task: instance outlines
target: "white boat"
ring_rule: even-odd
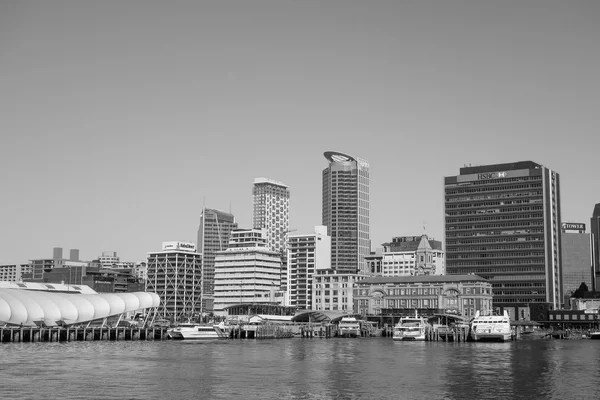
[[[470,326],[471,336],[474,341],[483,341],[487,340],[494,341],[507,341],[511,340],[511,330],[510,319],[507,311],[504,311],[503,315],[481,315],[478,310]]]
[[[206,325],[190,323],[184,323],[167,331],[168,336],[172,339],[179,340],[196,340],[219,339],[227,338],[226,332],[218,325]]]
[[[359,322],[356,318],[352,317],[344,317],[340,320],[338,328],[340,336],[345,337],[359,337],[361,328]]]
[[[426,340],[426,336],[429,330],[430,325],[426,317],[418,316],[415,309],[415,315],[410,317],[401,317],[400,321],[395,325],[393,333],[393,340]]]

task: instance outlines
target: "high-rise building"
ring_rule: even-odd
[[[593,269],[591,253],[591,234],[585,232],[586,228],[584,223],[561,223],[561,252],[562,258],[561,262],[562,268],[562,277],[564,301],[566,305],[570,304],[569,300],[572,294],[580,287],[581,283],[585,283],[588,288],[593,288]]]
[[[145,283],[145,291],[155,292],[162,300],[157,312],[158,317],[169,319],[173,321],[185,321],[192,318],[196,318],[201,312],[201,254],[197,253],[195,244],[184,242],[163,242],[162,251],[150,252],[147,257],[148,278]]]
[[[420,236],[414,236],[394,237],[391,242],[382,244],[383,248],[381,263],[381,276],[403,276],[426,275],[441,275],[445,274],[444,253],[442,249],[442,242],[429,238],[424,234]]]
[[[331,239],[327,234],[327,228],[323,226],[317,226],[312,234],[289,235],[287,269],[287,294],[288,298],[286,304],[290,306],[294,306],[301,310],[307,310],[312,308],[312,294],[313,276],[316,270],[325,270],[330,269],[331,263]]]
[[[289,227],[289,202],[290,194],[289,187],[281,182],[266,178],[255,178],[253,185],[253,229],[264,229],[266,236],[266,244],[269,249],[285,256],[287,248],[287,239]]]
[[[597,203],[594,208],[592,217],[590,221],[590,225],[592,245],[592,256],[594,268],[594,290],[600,291],[600,203]]]
[[[281,273],[281,254],[268,248],[264,230],[260,229],[236,229],[231,232],[231,238],[227,249],[216,253],[215,261],[214,300],[214,314],[222,316],[226,315],[228,307],[243,303],[262,304],[276,303],[276,293],[280,287]]]
[[[521,314],[521,308],[529,309],[529,303],[543,303],[555,308],[563,304],[560,234],[560,182],[558,173],[530,160],[512,163],[478,166],[465,166],[457,176],[445,177],[445,231],[446,269],[448,274],[475,274],[489,280],[493,287],[493,303],[497,310],[507,310],[512,318]]]
[[[338,152],[329,151],[324,154],[330,165],[322,171],[322,225],[327,226],[332,242],[332,269],[347,273],[357,273],[366,275],[368,270],[365,258],[371,251],[369,223],[370,203],[369,193],[370,181],[369,163],[367,161]]]
[[[200,217],[200,225],[198,231],[197,249],[202,255],[202,307],[203,311],[211,312],[213,309],[213,303],[215,266],[215,257],[217,252],[226,250],[231,236],[231,231],[238,228],[234,215],[219,210],[204,208]]]

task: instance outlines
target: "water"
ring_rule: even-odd
[[[580,340],[541,340],[495,343],[395,342],[389,338],[325,339],[293,339],[273,340],[230,340],[207,342],[165,341],[76,342],[60,343],[0,343],[0,397],[31,399],[237,399],[578,399],[596,399],[600,397],[600,341]]]

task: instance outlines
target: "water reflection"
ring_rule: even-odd
[[[594,399],[598,397],[595,387],[600,380],[600,342],[549,340],[495,343],[395,342],[388,338],[337,339],[234,340],[205,343],[180,341],[144,342],[4,343],[0,345],[0,383],[3,398],[45,399],[49,397],[109,399],[120,398],[147,399],[189,398],[194,399],[438,399]]]

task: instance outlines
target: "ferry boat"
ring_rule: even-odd
[[[510,319],[507,311],[504,311],[503,315],[490,315],[482,316],[478,310],[470,326],[471,336],[474,341],[507,341],[511,340],[511,330]]]
[[[206,325],[191,323],[183,323],[167,331],[169,338],[177,340],[199,340],[222,339],[227,338],[226,332],[218,325]]]
[[[410,317],[401,317],[400,321],[395,325],[393,333],[393,340],[426,340],[426,336],[429,330],[430,325],[426,317],[418,316],[415,309],[415,315]]]
[[[340,336],[345,337],[359,337],[361,329],[359,321],[353,317],[344,317],[340,320],[338,328]]]

